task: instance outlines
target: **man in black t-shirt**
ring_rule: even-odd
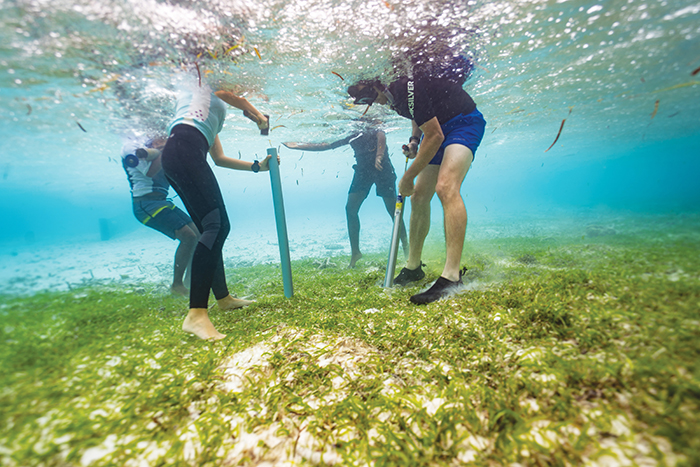
[[[446,260],[442,274],[429,290],[411,297],[412,302],[418,304],[430,303],[448,295],[457,286],[461,284],[460,264],[467,223],[467,213],[460,191],[461,186],[473,160],[475,152],[483,137],[486,122],[473,100],[455,80],[422,73],[415,76],[403,76],[385,87],[379,80],[362,81],[347,90],[357,104],[370,105],[375,102],[388,105],[400,115],[412,120],[412,132],[408,144],[403,146],[405,155],[413,160],[399,183],[399,194],[411,198],[410,238],[408,262],[393,282],[398,285],[404,285],[420,280],[424,277],[421,260],[423,245],[430,227],[430,201],[436,192],[443,206],[446,244]]]
[[[314,151],[324,151],[334,149],[348,144],[353,148],[356,162],[353,168],[355,172],[348,194],[346,206],[346,216],[351,249],[351,258],[349,267],[353,268],[358,260],[362,257],[359,246],[360,221],[359,216],[359,210],[370,191],[372,185],[376,185],[376,195],[382,198],[388,213],[393,218],[396,199],[396,175],[388,153],[385,132],[371,125],[367,125],[359,132],[332,143],[303,143],[287,142],[282,144],[291,149]],[[405,254],[408,249],[408,242],[404,223],[401,219],[400,236]]]

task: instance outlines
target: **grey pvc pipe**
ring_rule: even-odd
[[[384,283],[384,287],[387,288],[392,287],[399,247],[399,237],[400,229],[404,208],[404,201],[402,196],[398,195],[395,207],[394,218],[394,222],[391,242]]]
[[[286,298],[291,298],[293,295],[293,286],[290,255],[285,213],[282,191],[279,164],[277,160],[277,150],[274,148],[267,148],[267,154],[271,156],[269,163],[273,201],[277,232],[280,254],[284,293]]]

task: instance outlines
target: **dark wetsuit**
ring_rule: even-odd
[[[207,308],[210,289],[217,300],[227,297],[229,293],[226,283],[222,252],[223,246],[230,229],[230,225],[220,188],[212,170],[207,161],[207,154],[216,136],[222,127],[226,112],[224,103],[212,93],[209,86],[195,86],[188,92],[181,92],[176,116],[170,125],[170,136],[163,150],[162,157],[163,168],[172,187],[176,190],[195,224],[202,234],[194,252],[192,263],[192,277],[190,295],[190,308]]]

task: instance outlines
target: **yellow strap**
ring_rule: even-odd
[[[155,212],[155,213],[151,215],[142,222],[144,225],[150,220],[157,216],[162,210],[168,208],[172,210],[176,207],[174,204],[171,206],[163,206],[156,211]]]

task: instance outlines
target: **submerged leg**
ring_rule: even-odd
[[[175,253],[174,266],[173,283],[170,290],[174,294],[187,296],[189,291],[183,282],[186,270],[191,270],[191,263],[193,254],[199,238],[199,234],[196,227],[192,222],[175,232],[176,239],[180,241]]]
[[[351,268],[355,267],[356,262],[362,257],[359,246],[360,225],[359,210],[367,195],[366,193],[349,193],[346,205],[346,216],[348,229],[348,233],[351,247],[351,258],[349,266]]]

